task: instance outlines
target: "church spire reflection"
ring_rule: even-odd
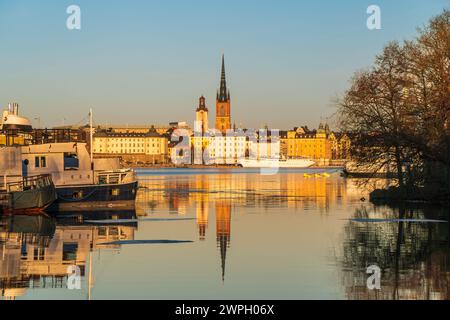
[[[230,246],[231,230],[231,202],[227,201],[216,202],[216,233],[217,245],[220,251],[221,262],[222,276],[222,281],[226,280],[225,279],[226,259],[227,250]]]

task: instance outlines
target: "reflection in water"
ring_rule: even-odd
[[[46,289],[44,298],[91,298],[92,282],[96,298],[179,299],[297,299],[308,298],[387,299],[449,299],[450,264],[449,223],[434,223],[449,218],[449,209],[427,207],[412,209],[374,206],[362,200],[372,188],[387,185],[387,181],[375,180],[364,190],[357,181],[345,179],[334,173],[328,178],[302,172],[284,172],[271,176],[263,176],[255,172],[220,170],[210,172],[172,169],[165,171],[151,170],[140,174],[140,189],[137,197],[136,212],[69,214],[53,217],[12,217],[2,219],[0,229],[0,286],[3,298],[42,298],[42,289]],[[67,268],[76,264],[82,271],[83,289],[77,296],[67,290]],[[366,287],[366,268],[374,263],[382,268],[382,290],[369,292]],[[177,244],[179,240],[193,240],[193,243]],[[429,222],[419,223],[409,219],[425,219]],[[388,219],[407,219],[401,222]],[[92,262],[93,251],[97,258]]]
[[[220,249],[221,264],[222,274],[222,281],[225,281],[225,268],[227,249],[230,245],[231,231],[231,203],[228,201],[221,201],[216,203],[216,230],[217,244]]]
[[[449,251],[449,224],[431,222],[423,223],[412,221],[376,223],[350,221],[345,228],[345,236],[342,260],[344,282],[348,299],[450,299],[449,282],[450,278]],[[364,209],[356,210],[355,218],[402,219],[437,219],[448,220],[448,212],[441,208],[433,208],[411,209],[402,208],[390,209],[386,207],[378,207],[375,212],[369,213]],[[368,290],[366,286],[366,267],[376,264],[382,269],[382,283],[381,290]]]
[[[0,230],[1,254],[0,277],[0,287],[2,291],[2,297],[9,299],[24,295],[27,288],[65,288],[67,284],[67,267],[75,265],[81,269],[81,277],[85,277],[86,264],[90,251],[104,249],[118,249],[119,245],[111,244],[106,244],[116,241],[133,239],[136,225],[121,225],[93,226],[82,223],[84,215],[78,214],[59,221],[45,216],[15,216],[3,218]],[[102,217],[130,217],[131,212],[122,214],[106,214]]]

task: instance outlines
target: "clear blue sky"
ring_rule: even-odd
[[[67,123],[76,123],[85,117],[90,106],[94,107],[96,123],[165,124],[171,121],[187,121],[192,123],[199,96],[205,95],[210,112],[210,122],[214,119],[216,90],[219,85],[221,53],[225,53],[228,82],[231,92],[233,121],[248,127],[258,127],[267,123],[272,127],[285,128],[306,124],[315,128],[321,120],[334,113],[331,101],[347,87],[349,78],[356,70],[369,66],[386,41],[412,38],[416,33],[416,28],[425,24],[430,18],[449,6],[449,0],[308,0],[189,0],[113,0],[109,1],[95,0],[0,0],[0,106],[5,107],[9,101],[17,101],[25,115],[31,119],[40,116],[44,125],[61,125],[64,117]],[[82,30],[70,32],[66,27],[66,8],[72,4],[80,5],[82,15]],[[378,4],[382,11],[382,30],[370,31],[366,28],[366,9],[371,4]]]

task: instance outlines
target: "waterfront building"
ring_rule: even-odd
[[[156,131],[156,128],[151,127],[146,133],[106,131],[100,131],[95,133],[93,141],[93,151],[95,156],[107,157],[112,156],[119,157],[126,162],[148,164],[158,164],[167,163],[168,159],[168,141],[167,137],[162,135]]]
[[[272,159],[280,159],[281,155],[280,151],[281,149],[281,142],[279,134],[280,130],[270,130],[265,129],[257,131],[254,136],[250,136],[247,142],[248,148],[247,153],[250,159],[258,160],[271,158]]]
[[[205,163],[210,164],[225,164],[234,165],[238,163],[240,159],[245,158],[247,153],[247,136],[244,131],[240,130],[234,131],[235,130],[230,130],[224,135],[219,132],[210,132],[208,138],[208,145],[205,156]]]
[[[327,165],[332,158],[332,150],[333,140],[337,139],[332,133],[327,125],[320,124],[319,129],[318,130],[310,131],[307,127],[293,128],[295,129],[283,133],[281,138],[283,147],[281,147],[284,153],[283,156],[289,159],[304,158],[308,158],[316,160],[318,164]]]
[[[222,62],[221,79],[220,88],[217,93],[216,100],[216,119],[215,128],[222,132],[225,135],[226,131],[231,129],[231,104],[230,93],[227,87],[226,81],[225,66],[224,56],[222,56]]]

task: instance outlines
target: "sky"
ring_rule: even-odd
[[[286,129],[302,125],[316,127],[336,112],[333,101],[345,91],[354,72],[370,66],[376,55],[388,41],[412,39],[416,34],[416,29],[450,6],[450,0],[189,0],[39,0],[0,0],[0,108],[5,108],[9,102],[18,102],[22,114],[38,125],[50,127],[65,124],[85,124],[89,108],[93,107],[95,124],[167,124],[174,121],[186,121],[192,125],[199,96],[204,95],[210,112],[209,119],[213,124],[215,113],[215,97],[220,81],[221,54],[225,54],[227,83],[231,92],[232,122],[239,126],[257,128],[267,125],[273,128]],[[81,8],[81,30],[70,30],[66,27],[67,7],[75,4]],[[368,5],[377,4],[381,10],[381,30],[369,30],[366,25]]]

